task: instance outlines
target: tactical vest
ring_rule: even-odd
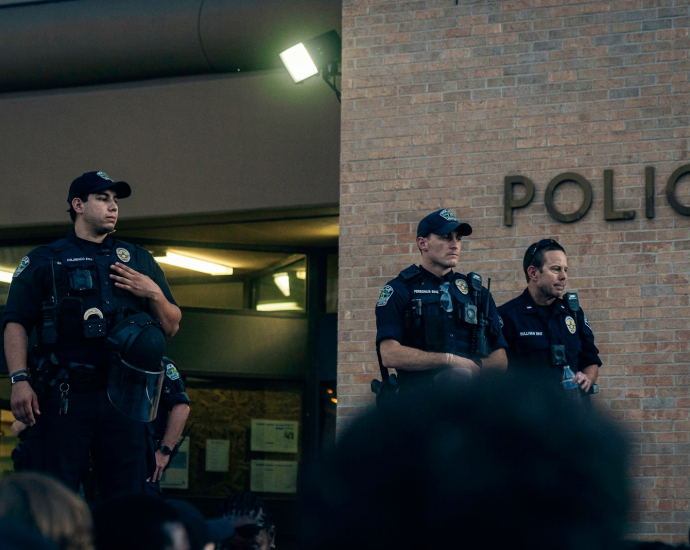
[[[398,277],[405,285],[410,295],[410,305],[405,314],[405,345],[425,351],[450,353],[469,358],[473,357],[472,349],[473,341],[479,328],[477,324],[471,324],[465,321],[467,309],[475,306],[466,276],[456,273],[450,281],[449,290],[452,300],[453,308],[452,312],[446,312],[441,305],[441,293],[436,286],[423,277],[417,265],[413,265],[400,273]]]
[[[109,275],[114,272],[109,267],[118,261],[139,272],[145,272],[137,246],[114,240],[112,249],[104,248],[94,253],[86,253],[66,238],[46,246],[55,254],[54,265],[48,269],[48,275],[50,287],[49,293],[57,300],[57,346],[61,362],[75,361],[88,363],[88,357],[95,357],[91,361],[103,362],[105,355],[103,343],[106,336],[117,322],[125,317],[145,310],[145,299],[137,297],[126,290],[117,288]]]

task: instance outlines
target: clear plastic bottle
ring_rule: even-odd
[[[579,390],[579,386],[574,380],[574,374],[570,367],[566,364],[563,368],[563,374],[561,382],[562,387],[566,390],[571,391],[575,390]]]

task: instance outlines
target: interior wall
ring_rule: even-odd
[[[339,194],[339,151],[340,105],[331,90],[317,78],[296,86],[284,69],[243,74],[158,80],[147,82],[0,95],[0,191],[0,227],[24,226],[68,221],[66,198],[70,182],[85,171],[102,170],[114,179],[130,182],[134,194],[121,206],[120,219],[338,204]]]

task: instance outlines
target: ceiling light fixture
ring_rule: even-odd
[[[301,311],[303,308],[298,305],[297,302],[275,302],[273,303],[269,303],[257,304],[256,308],[258,312],[259,311]]]
[[[204,260],[198,259],[172,252],[167,252],[165,256],[156,256],[155,260],[162,263],[186,269],[213,275],[233,275],[233,268]]]

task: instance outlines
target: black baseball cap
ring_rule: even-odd
[[[108,189],[113,189],[117,195],[118,199],[128,198],[131,194],[131,188],[129,184],[123,181],[113,181],[108,175],[101,171],[94,171],[85,173],[73,181],[70,187],[67,201],[71,207],[72,200],[76,197],[81,197]]]
[[[442,209],[432,213],[422,219],[419,223],[417,231],[417,237],[426,237],[432,233],[438,235],[445,235],[457,230],[461,236],[468,236],[472,234],[472,228],[469,224],[458,222],[454,213],[446,209]]]

